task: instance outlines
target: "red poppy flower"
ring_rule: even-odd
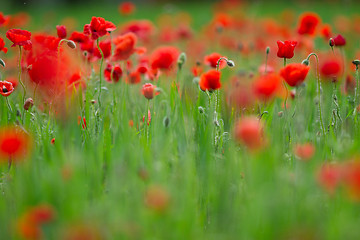
[[[221,88],[221,84],[220,79],[221,75],[219,71],[213,70],[209,70],[208,72],[204,73],[201,75],[199,84],[201,89],[204,91],[208,90],[209,91],[213,91]]]
[[[317,26],[320,22],[320,18],[317,14],[313,13],[303,13],[305,14],[301,15],[300,20],[298,31],[299,34],[306,34],[313,35],[315,32]]]
[[[134,4],[131,2],[124,2],[119,5],[119,12],[123,15],[125,16],[130,15],[135,11],[135,4]]]
[[[169,70],[174,66],[177,61],[179,55],[179,51],[176,47],[168,46],[162,46],[164,47],[159,47],[153,51],[152,55],[150,57],[150,63],[152,68],[154,69],[158,69]]]
[[[331,194],[335,193],[336,188],[339,184],[341,180],[342,176],[342,171],[340,167],[340,166],[333,164],[334,165],[327,164],[323,166],[322,167],[318,173],[317,179],[318,179],[319,184],[327,191]]]
[[[8,22],[9,18],[10,17],[6,16],[1,12],[0,13],[0,27]]]
[[[239,120],[236,124],[234,130],[234,138],[239,142],[243,144],[249,148],[251,150],[255,150],[260,149],[263,145],[264,147],[263,131],[263,127],[260,121],[257,117],[253,116],[248,116],[250,117],[245,117]]]
[[[346,44],[346,40],[342,35],[338,34],[337,36],[333,38],[335,45],[336,46],[345,46]]]
[[[51,144],[55,144],[55,138],[52,138],[51,140]]]
[[[324,39],[328,40],[331,36],[332,35],[331,26],[328,24],[324,24],[321,30],[321,34],[324,38]]]
[[[31,37],[31,33],[29,31],[18,29],[11,29],[6,32],[7,39],[8,38],[11,42],[12,40],[13,44],[11,47],[19,46],[23,46],[25,50],[30,50],[32,46],[32,42],[30,41]]]
[[[0,81],[0,94],[5,97],[8,97],[14,90],[13,84],[11,82],[5,81]]]
[[[62,39],[66,38],[67,34],[66,27],[62,25],[57,25],[56,27],[57,31],[57,34],[60,39]]]
[[[80,32],[74,31],[71,35],[69,39],[75,42],[80,43],[84,43],[89,41],[89,37],[85,35],[86,34]]]
[[[148,110],[148,115],[147,124],[149,127],[151,120],[151,114],[150,110]],[[145,124],[145,115],[143,115],[143,119],[142,119]]]
[[[313,156],[315,152],[315,146],[311,143],[306,143],[304,144],[297,144],[294,148],[294,152],[298,158],[299,158],[304,161],[306,161],[310,160]]]
[[[122,60],[126,60],[136,51],[135,47],[137,40],[137,38],[135,34],[133,33],[126,33],[126,34],[116,37],[113,41],[115,45],[115,50],[113,58],[115,61]]]
[[[85,117],[81,118],[81,116],[78,116],[78,124],[79,126],[81,122],[81,124],[83,129],[85,129],[87,127],[86,122],[86,121]]]
[[[206,65],[208,65],[213,68],[216,68],[219,60],[223,56],[218,53],[212,53],[212,54],[205,56],[205,57],[204,61]],[[220,68],[222,68],[226,66],[226,61],[224,60],[220,62]]]
[[[149,208],[155,211],[160,212],[164,211],[166,210],[168,206],[170,201],[170,197],[166,190],[159,186],[150,186],[147,190],[145,194],[145,205]]]
[[[360,162],[351,162],[347,164],[346,164],[344,168],[344,183],[351,199],[358,201],[360,200]]]
[[[8,48],[5,47],[5,42],[0,36],[0,51],[4,51],[2,52],[7,53],[8,49]]]
[[[274,96],[275,94],[279,89],[281,84],[281,80],[280,76],[274,73],[270,73],[270,74],[263,75],[258,78],[255,82],[253,86],[255,95],[262,100],[268,100]]]
[[[331,59],[324,61],[321,65],[320,70],[321,76],[327,79],[331,79],[332,81],[336,81],[338,77],[342,74],[342,67],[340,61],[336,59]]]
[[[91,35],[91,37],[94,41],[95,40],[105,35],[109,32],[113,31],[117,28],[116,27],[112,22],[107,21],[106,22],[104,18],[98,17],[92,17],[91,23],[84,26],[84,34],[87,35]]]
[[[150,40],[150,38],[154,31],[154,26],[150,21],[146,20],[137,20],[129,22],[122,27],[122,32],[125,33],[131,32],[135,34],[139,39],[146,42]]]
[[[137,84],[141,82],[141,75],[138,71],[134,71],[130,73],[127,79],[127,82],[131,84]]]
[[[297,63],[291,63],[293,64],[289,64],[285,67],[280,70],[280,74],[288,84],[290,86],[294,87],[300,85],[305,79],[310,69],[310,67],[303,64]]]
[[[123,73],[121,68],[117,65],[113,66],[111,64],[107,64],[107,66],[104,71],[105,79],[106,81],[110,82],[115,81],[113,82],[118,82],[122,76]],[[111,78],[111,74],[112,72],[112,76]]]
[[[297,41],[277,41],[278,46],[278,50],[277,55],[279,58],[286,58],[291,59],[294,55],[294,50],[297,44]]]
[[[111,53],[111,41],[109,40],[105,40],[107,41],[101,41],[99,44],[99,46],[103,53],[105,59],[109,57],[110,57]],[[102,57],[100,52],[98,48],[96,48],[98,47],[94,48],[94,56],[98,57],[96,58],[100,58]]]
[[[13,161],[17,161],[25,157],[29,152],[31,148],[31,140],[30,136],[21,129],[17,127],[9,126],[0,128],[0,163],[2,159],[7,162],[10,158]]]
[[[142,93],[145,97],[146,98],[149,100],[153,98],[154,96],[155,91],[156,87],[156,86],[150,83],[147,83],[143,85],[142,89]]]

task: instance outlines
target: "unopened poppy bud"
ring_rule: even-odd
[[[164,117],[163,121],[163,125],[166,127],[168,127],[170,123],[170,118],[166,116],[167,117]]]
[[[331,38],[330,37],[329,42],[330,47],[333,47],[335,44],[335,42],[333,38]]]
[[[25,110],[27,110],[33,106],[34,104],[33,99],[31,98],[30,98],[26,99],[26,100],[23,107],[24,107]]]
[[[75,42],[71,40],[67,40],[67,44],[71,49],[75,49],[76,47],[76,43]]]
[[[185,53],[183,51],[179,56],[177,61],[178,65],[178,67],[180,70],[186,61],[187,57]]]
[[[304,59],[302,62],[302,64],[308,66],[309,64],[309,60],[308,59]]]
[[[232,60],[228,60],[227,63],[228,66],[230,67],[234,67],[235,65],[235,64]]]
[[[6,65],[3,59],[0,58],[0,66],[1,64],[4,68]]]
[[[96,100],[91,100],[91,103],[94,104],[96,103]]]
[[[353,60],[352,63],[356,66],[360,65],[360,60],[356,59],[357,60]]]
[[[204,113],[205,111],[203,107],[200,106],[198,107],[199,113]]]
[[[270,52],[270,47],[267,47],[266,50],[266,54],[269,54]]]

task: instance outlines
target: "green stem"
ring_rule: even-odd
[[[9,102],[8,97],[5,97],[7,105],[11,113],[13,113],[12,108]]]
[[[149,120],[149,112],[150,104],[150,100],[148,100],[147,103],[146,119],[145,125],[146,127],[146,132],[147,144],[149,141],[149,129],[150,125]]]
[[[23,103],[24,105],[26,93],[26,89],[24,84],[21,79],[22,71],[21,65],[22,53],[22,49],[20,45],[19,48],[19,61],[18,65],[19,71],[19,76],[18,74],[19,81],[23,89],[22,105]],[[24,118],[23,115],[22,113],[22,115],[22,122]],[[24,108],[22,112],[24,113]]]
[[[99,94],[98,99],[99,105],[99,109],[101,109],[101,99],[102,83],[102,67],[104,59],[104,55],[102,50],[101,49],[99,45],[99,37],[97,40],[97,47],[101,55],[100,69],[99,78]]]

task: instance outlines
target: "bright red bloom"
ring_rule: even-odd
[[[11,82],[5,81],[0,81],[0,94],[5,97],[8,97],[14,90],[13,84]]]
[[[327,41],[331,36],[332,35],[331,26],[329,24],[324,24],[321,30],[322,37],[323,36]]]
[[[218,53],[212,53],[212,54],[205,56],[205,57],[204,61],[206,65],[208,65],[213,68],[216,68],[219,60],[223,56]],[[220,68],[222,68],[226,66],[226,61],[224,60],[220,62]]]
[[[131,2],[124,2],[119,5],[119,12],[123,15],[125,16],[130,15],[135,11],[135,4],[134,4]]]
[[[0,27],[8,22],[9,18],[8,16],[4,16],[4,15],[1,11],[0,13]]]
[[[346,40],[342,35],[338,34],[337,36],[333,38],[335,45],[336,46],[345,46],[346,44]]]
[[[317,14],[313,13],[309,12],[311,13],[304,13],[304,14],[300,16],[300,21],[298,31],[299,34],[307,34],[312,35],[315,33],[317,25],[320,23],[320,18]]]
[[[336,59],[329,59],[322,63],[320,69],[321,76],[327,79],[332,79],[330,80],[336,81],[338,77],[342,74],[342,69],[340,61]]]
[[[99,44],[99,46],[103,53],[105,59],[109,57],[110,57],[111,53],[111,41],[109,40],[105,40],[107,41],[101,41]],[[96,58],[100,58],[102,57],[100,52],[98,48],[96,48],[98,47],[94,48],[94,56],[98,57]]]
[[[23,46],[25,50],[31,50],[32,45],[31,38],[31,34],[29,31],[18,29],[11,29],[6,32],[7,39],[8,38],[11,42],[12,40],[13,44],[11,47],[19,46]]]
[[[280,75],[282,76],[289,86],[294,87],[300,85],[305,79],[310,69],[310,67],[303,64],[297,63],[291,63],[293,64],[289,64],[285,67],[280,70]]]
[[[146,20],[136,20],[134,21],[128,22],[127,24],[123,26],[122,31],[124,33],[132,32],[133,33],[141,40],[146,42],[147,41],[149,40],[154,31],[154,27],[152,23],[150,21]]]
[[[321,186],[331,194],[335,193],[336,188],[339,184],[341,180],[342,176],[342,171],[340,167],[341,166],[328,164],[323,166],[320,170],[318,174],[318,181]]]
[[[310,160],[313,156],[315,152],[315,146],[311,143],[306,143],[304,144],[297,144],[294,148],[294,152],[298,158],[299,157],[301,160],[305,161]]]
[[[168,46],[162,46],[164,47],[159,47],[153,51],[152,55],[150,57],[150,63],[152,68],[154,69],[158,69],[169,70],[174,66],[177,61],[179,55],[179,51],[176,47]]]
[[[247,146],[248,148],[252,150],[256,150],[264,146],[263,131],[263,127],[260,121],[257,117],[253,116],[248,116],[250,117],[245,117],[239,120],[236,124],[234,130],[234,138],[239,142]]]
[[[57,31],[57,34],[60,39],[62,39],[66,38],[67,34],[66,27],[62,25],[57,25],[56,27]]]
[[[209,91],[213,91],[221,88],[221,84],[220,80],[221,74],[219,71],[213,70],[209,70],[208,72],[204,73],[201,75],[199,84],[201,89],[204,91],[208,90]]]
[[[69,39],[75,42],[80,43],[84,43],[89,41],[89,37],[85,35],[86,34],[80,32],[74,31],[71,35]]]
[[[277,55],[279,58],[286,58],[291,59],[294,55],[294,50],[297,44],[297,41],[277,41],[278,46],[278,50]]]
[[[347,164],[346,164],[344,168],[344,183],[347,189],[351,199],[358,201],[360,200],[360,162],[351,162]]]
[[[261,76],[255,81],[254,86],[254,92],[256,96],[262,100],[268,100],[274,96],[275,94],[279,89],[281,84],[281,80],[280,76],[274,73],[270,73],[270,74],[263,75]]]
[[[8,49],[8,48],[5,47],[5,42],[0,36],[0,51],[4,51],[2,52],[7,53]]]
[[[155,91],[156,87],[156,86],[150,83],[147,83],[143,85],[142,89],[142,93],[145,97],[146,98],[149,100],[153,98],[154,96]]]
[[[25,157],[28,152],[29,154],[31,147],[31,140],[30,136],[21,129],[17,127],[11,127],[4,127],[0,128],[0,163],[2,159],[7,162],[9,160],[16,161],[21,159]]]
[[[51,144],[55,144],[55,138],[52,138],[51,140]]]
[[[113,82],[118,82],[122,76],[123,73],[121,68],[117,65],[113,66],[111,64],[107,64],[107,66],[104,71],[105,79],[106,81],[110,82],[115,81]],[[111,75],[112,72],[112,77]]]
[[[137,40],[137,38],[135,34],[133,33],[126,33],[126,34],[116,37],[113,41],[115,45],[115,50],[113,58],[115,61],[122,60],[126,60],[136,51],[135,47]]]
[[[92,17],[91,23],[84,26],[84,34],[87,35],[91,35],[91,37],[94,41],[95,40],[105,35],[109,32],[113,31],[117,28],[116,27],[112,22],[107,21],[106,22],[104,18],[98,17]]]
[[[131,84],[137,84],[141,82],[141,75],[138,71],[134,71],[130,73],[128,77],[127,82]]]

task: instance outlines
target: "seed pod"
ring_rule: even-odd
[[[1,64],[4,68],[6,65],[3,59],[0,58],[0,66]]]
[[[33,106],[34,104],[33,99],[31,98],[30,98],[26,99],[26,100],[23,107],[24,107],[25,110],[27,110]]]
[[[178,67],[180,70],[185,63],[187,59],[187,57],[185,53],[183,51],[179,56],[177,61]]]
[[[67,40],[67,44],[71,49],[75,49],[76,47],[76,43],[75,42],[71,40]]]
[[[230,67],[234,67],[235,65],[235,63],[231,60],[227,60],[227,65]]]

